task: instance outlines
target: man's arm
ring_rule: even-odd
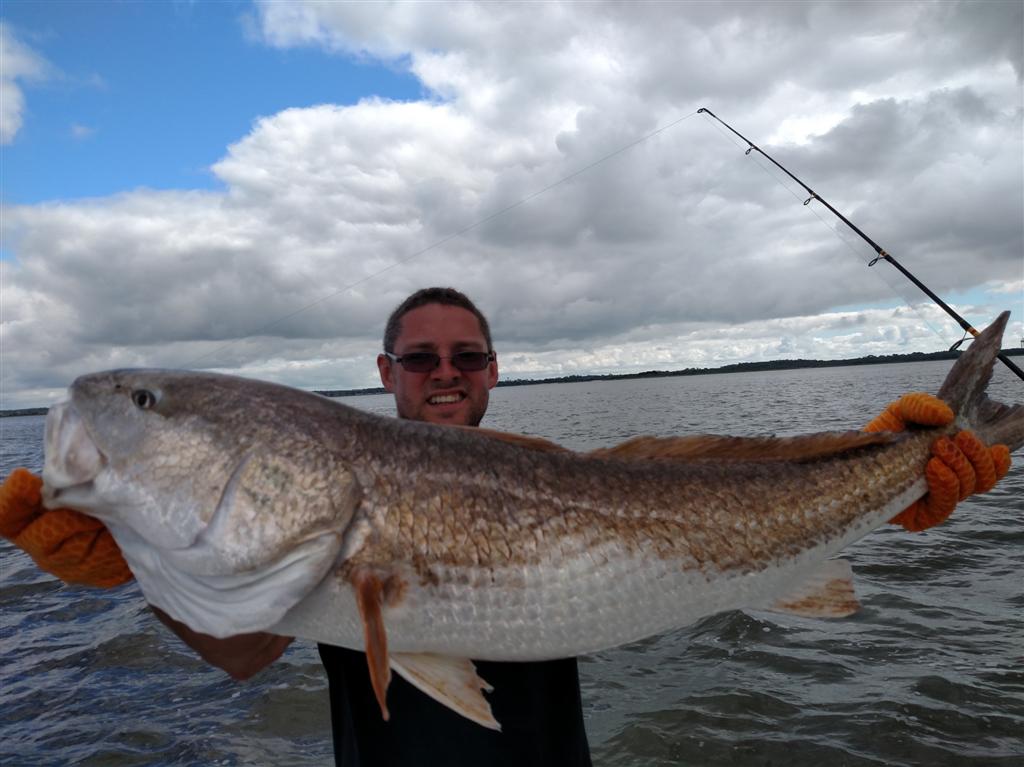
[[[158,608],[151,606],[156,617],[208,663],[227,672],[233,678],[240,681],[250,678],[281,656],[293,638],[262,632],[242,634],[221,639],[193,630],[183,623],[174,619]]]

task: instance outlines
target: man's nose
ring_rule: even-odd
[[[433,370],[433,376],[435,379],[446,380],[455,379],[461,377],[461,372],[453,363],[451,358],[442,356],[437,367]]]

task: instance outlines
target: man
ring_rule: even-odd
[[[495,689],[488,695],[494,716],[503,725],[500,734],[477,725],[431,699],[395,674],[386,693],[391,721],[384,722],[370,682],[365,653],[320,644],[320,654],[329,679],[335,756],[337,765],[488,765],[572,767],[591,763],[583,720],[576,658],[526,663],[476,662],[478,674]],[[451,288],[426,288],[411,295],[392,312],[385,329],[384,352],[376,359],[383,386],[394,395],[398,417],[445,425],[477,426],[487,411],[489,392],[498,381],[498,367],[486,318],[465,295]],[[280,656],[292,639],[259,632],[219,640],[197,632],[154,608],[156,615],[203,658],[240,680],[251,676]]]
[[[340,765],[549,765],[563,767],[591,764],[583,720],[576,658],[544,662],[516,663],[476,662],[478,674],[495,689],[487,697],[502,728],[500,734],[477,725],[439,704],[395,674],[387,693],[390,721],[384,723],[371,686],[365,653],[321,644],[320,653],[329,678],[336,762]],[[498,382],[498,369],[487,320],[466,296],[452,288],[429,288],[415,292],[392,313],[385,330],[384,352],[376,359],[383,387],[394,395],[398,417],[438,424],[478,426],[487,409],[490,389]]]

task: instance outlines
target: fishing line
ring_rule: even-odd
[[[868,263],[875,254],[864,242],[856,238],[851,242],[849,236],[851,231],[847,229],[841,230],[837,224],[825,218],[818,209],[807,204],[808,200],[794,190],[791,180],[779,173],[777,169],[766,164],[759,156],[746,151],[745,155],[770,178],[776,182],[816,217],[824,227],[831,231],[859,262]],[[926,326],[938,337],[948,343],[950,337],[925,314],[925,310],[932,309],[937,311],[937,307],[915,296],[906,290],[906,283],[895,280],[889,272],[877,272],[894,293],[900,296],[922,323]],[[738,148],[745,149],[744,144],[723,127],[720,120],[713,120],[708,116],[707,121],[724,139]],[[960,340],[950,348],[955,349],[964,339]]]
[[[966,333],[977,336],[979,332],[893,257],[835,208],[797,177],[768,154],[708,109],[702,106],[697,112],[705,113],[716,120],[747,144],[745,154],[749,156],[754,150],[763,156],[806,191],[809,196],[802,204],[807,207],[813,200],[817,200],[872,247],[877,255],[867,263],[870,268],[880,260],[887,261],[912,282],[936,304],[958,323]],[[1024,372],[1005,355],[1001,352],[996,356],[1023,381]],[[952,347],[957,348],[963,339]]]
[[[183,367],[192,367],[195,363],[221,352],[242,340],[256,335],[291,319],[322,303],[373,279],[453,240],[527,203],[605,162],[699,114],[698,110],[663,125],[635,140],[626,144],[513,203],[470,224],[395,262],[344,286],[288,314],[255,328],[241,338],[230,341],[190,360]]]

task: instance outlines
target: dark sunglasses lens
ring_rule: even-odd
[[[490,357],[489,353],[483,352],[459,352],[454,355],[452,359],[452,364],[461,371],[480,371],[487,367]]]
[[[401,359],[401,363],[405,369],[411,372],[428,372],[433,370],[439,365],[440,359],[438,354],[427,352],[415,352],[402,355]]]

